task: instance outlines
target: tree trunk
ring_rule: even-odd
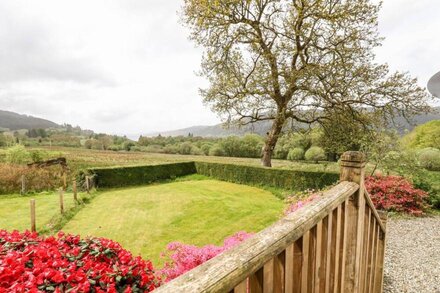
[[[272,167],[271,161],[274,150],[280,134],[285,123],[286,119],[284,113],[283,114],[282,112],[277,114],[277,116],[272,125],[270,132],[268,132],[263,150],[263,154],[262,159],[261,161],[263,166],[268,167]]]

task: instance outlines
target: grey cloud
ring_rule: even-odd
[[[9,10],[3,2],[0,7],[0,83],[42,80],[48,80],[71,81],[79,83],[95,83],[105,85],[111,85],[115,82],[104,73],[100,71],[91,58],[73,56],[71,49],[58,44],[56,39],[51,35],[51,28],[43,23],[39,20],[22,18],[16,11]]]

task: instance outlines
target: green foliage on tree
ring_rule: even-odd
[[[440,149],[440,120],[433,120],[421,125],[420,125],[415,128],[403,138],[403,144],[407,147],[413,149],[419,149],[426,148],[430,147]]]
[[[239,0],[221,1],[213,0],[184,0],[182,19],[191,31],[191,38],[204,49],[201,74],[209,80],[209,86],[201,91],[205,103],[209,105],[227,121],[233,121],[244,124],[265,120],[273,121],[265,141],[262,160],[263,166],[271,166],[271,159],[280,136],[287,121],[323,124],[337,115],[363,123],[367,113],[374,113],[376,118],[384,122],[392,118],[398,113],[408,117],[417,113],[428,111],[426,91],[418,86],[416,81],[404,73],[390,73],[387,65],[375,63],[373,49],[382,43],[377,28],[380,5],[372,1],[343,1]]]

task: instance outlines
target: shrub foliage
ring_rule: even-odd
[[[409,181],[402,177],[398,176],[371,176],[366,178],[365,182],[365,186],[368,191],[375,206],[378,209],[389,211],[403,212],[414,215],[421,215],[427,207],[425,200],[429,197],[425,191],[415,188]]]

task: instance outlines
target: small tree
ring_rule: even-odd
[[[337,113],[361,122],[365,113],[378,113],[383,120],[391,119],[398,113],[408,116],[429,110],[426,103],[428,95],[408,74],[398,73],[390,74],[387,65],[375,64],[373,49],[381,44],[377,29],[377,17],[380,5],[368,0],[360,1],[344,0],[340,1],[326,0],[317,1],[305,0],[184,0],[183,20],[191,30],[191,38],[205,49],[201,74],[209,80],[209,87],[200,91],[205,101],[228,122],[233,121],[244,124],[267,120],[272,121],[272,125],[265,140],[262,161],[263,166],[270,166],[273,152],[283,128],[288,120],[309,124],[326,122]]]

